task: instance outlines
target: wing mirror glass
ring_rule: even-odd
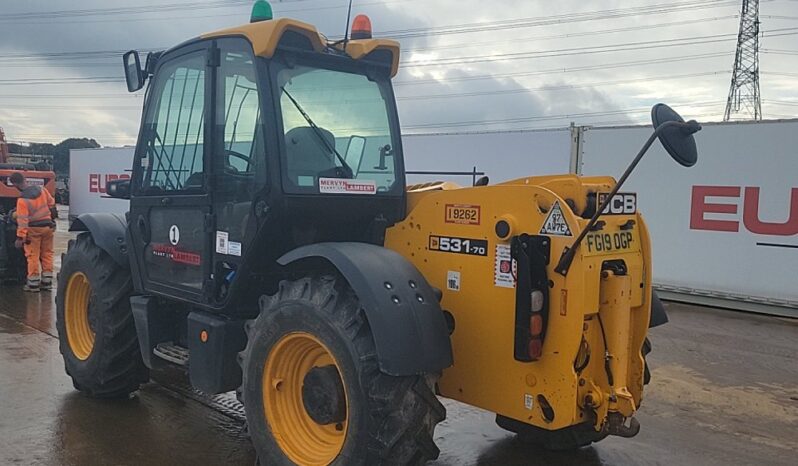
[[[123,54],[123,62],[127,87],[129,92],[134,92],[139,90],[144,86],[145,76],[141,67],[141,63],[139,55],[137,51],[133,50]]]
[[[651,113],[652,121],[655,130],[665,123],[672,122],[684,123],[681,125],[667,126],[662,128],[658,134],[658,138],[664,148],[675,161],[681,165],[687,167],[691,167],[697,163],[697,149],[695,140],[693,134],[701,129],[700,124],[693,120],[685,122],[681,116],[666,104],[661,103],[654,106]]]
[[[120,199],[130,199],[130,193],[131,189],[130,179],[118,179],[116,180],[112,180],[107,182],[106,187],[106,194],[110,197]]]

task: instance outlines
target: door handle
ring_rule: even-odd
[[[137,219],[137,226],[143,242],[144,244],[148,244],[150,241],[150,231],[149,226],[147,221],[143,215],[139,215]]]
[[[165,197],[161,199],[161,205],[165,206],[171,204],[172,201],[171,198]]]

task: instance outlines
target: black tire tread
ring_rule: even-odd
[[[270,311],[283,302],[298,300],[306,302],[329,314],[342,335],[353,343],[359,356],[357,363],[359,376],[367,394],[372,426],[364,463],[369,465],[386,464],[420,465],[437,458],[440,453],[433,436],[435,426],[445,418],[445,409],[433,392],[438,375],[395,377],[382,373],[379,368],[375,345],[370,327],[356,295],[343,278],[336,275],[327,275],[291,281],[282,281],[275,296],[261,296],[261,315],[247,325],[248,332],[267,316]],[[254,342],[250,339],[245,349],[239,356],[245,375],[248,355]]]
[[[93,312],[102,312],[101,328],[96,329],[95,347],[90,359],[98,358],[96,368],[90,375],[76,366],[80,363],[72,357],[66,337],[64,318],[64,292],[68,278],[59,273],[58,281],[57,310],[57,327],[60,338],[60,351],[64,356],[66,373],[72,378],[75,388],[93,397],[104,398],[115,398],[126,397],[139,388],[141,384],[149,380],[149,373],[142,360],[129,300],[133,290],[130,272],[117,264],[106,252],[96,245],[89,233],[82,233],[74,240],[69,240],[67,253],[62,255],[62,270],[82,271],[92,280],[90,306],[96,306]],[[102,344],[100,344],[100,333],[102,333]],[[88,267],[93,270],[81,270]]]

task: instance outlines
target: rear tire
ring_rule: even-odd
[[[648,337],[646,337],[643,344],[642,350],[642,354],[644,362],[644,385],[648,385],[651,380],[651,375],[649,367],[647,360],[647,356],[652,350],[652,345]]]
[[[93,397],[110,398],[126,397],[139,388],[140,384],[149,381],[148,369],[143,364],[129,299],[132,292],[131,273],[120,266],[103,250],[96,245],[89,233],[81,233],[76,239],[69,242],[67,253],[62,256],[62,265],[58,280],[56,325],[59,336],[59,346],[64,359],[66,373],[71,377],[75,388]]]
[[[439,451],[433,440],[434,426],[445,418],[445,409],[432,391],[438,375],[394,377],[380,372],[372,332],[355,294],[344,280],[335,275],[282,282],[276,295],[260,299],[260,316],[247,324],[248,343],[241,355],[243,379],[240,395],[245,407],[249,431],[261,464],[276,465],[303,464],[335,465],[421,464],[438,457]],[[308,375],[318,367],[326,371],[333,366],[333,382],[328,378],[317,393],[331,393],[330,387],[338,384],[343,395],[313,411],[305,391],[311,383]],[[335,421],[313,421],[321,417]]]
[[[607,438],[607,433],[595,431],[592,424],[579,424],[552,431],[531,425],[497,414],[496,422],[499,427],[517,434],[517,438],[522,442],[533,445],[552,451],[565,451],[578,449]]]

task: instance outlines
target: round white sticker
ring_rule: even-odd
[[[179,229],[176,225],[172,225],[169,231],[169,238],[170,242],[172,245],[176,245],[179,243],[180,237],[180,233]]]

